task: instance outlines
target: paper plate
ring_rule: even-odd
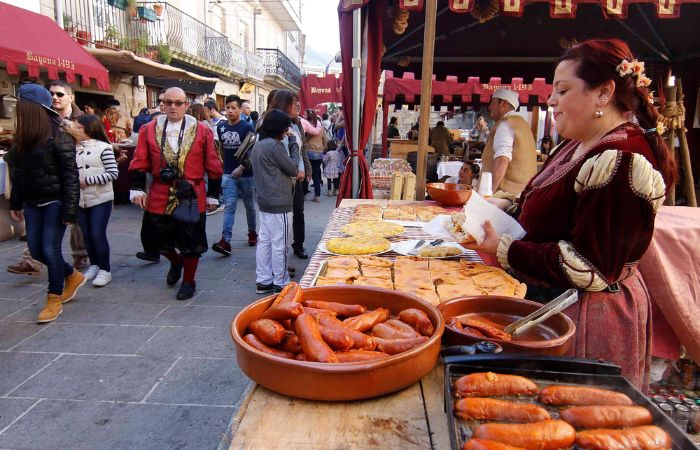
[[[420,256],[418,255],[409,255],[409,253],[415,246],[420,240],[406,240],[392,243],[392,251],[407,256]],[[468,252],[461,245],[455,242],[444,242],[440,244],[439,243],[439,247],[452,247],[461,250],[459,254],[455,255],[440,257],[427,257],[425,258],[438,259],[442,259],[459,257],[464,255]],[[427,244],[431,241],[427,240],[423,245]]]

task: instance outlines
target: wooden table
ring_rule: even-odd
[[[368,448],[399,449],[450,449],[446,412],[444,410],[444,367],[439,364],[432,372],[417,383],[398,392],[370,400],[347,402],[318,402],[297,399],[277,394],[259,385],[254,385],[247,391],[232,425],[230,449],[364,449]],[[303,286],[308,285],[318,265],[313,263],[318,254],[318,249],[299,283]],[[360,203],[387,204],[389,200],[342,200],[340,208],[352,207]],[[392,204],[416,203],[411,201],[392,201]],[[329,222],[324,235],[335,225]]]

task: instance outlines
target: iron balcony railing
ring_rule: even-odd
[[[102,48],[121,49],[128,50],[145,57],[168,64],[172,57],[194,64],[206,66],[219,73],[262,80],[265,72],[262,59],[259,55],[245,51],[232,44],[224,34],[220,33],[179,9],[165,2],[138,2],[135,8],[128,7],[127,0],[64,0],[64,29],[82,44]]]
[[[264,63],[265,73],[268,75],[276,75],[286,80],[296,86],[300,86],[301,80],[301,72],[300,68],[278,49],[259,48],[258,53],[263,59]]]

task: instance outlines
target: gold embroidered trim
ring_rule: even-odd
[[[195,139],[198,126],[197,120],[190,116],[184,116],[186,128],[181,146],[179,150],[176,154],[170,143],[169,139],[165,138],[165,147],[162,152],[165,159],[166,164],[171,164],[176,163],[180,177],[184,175],[185,164],[193,143]],[[165,214],[170,215],[177,206],[179,202],[175,194],[176,190],[173,184],[169,189],[167,202],[166,203]],[[158,136],[162,136],[164,127],[167,122],[167,118],[162,121],[158,120],[156,124],[156,145],[160,152],[160,141]]]

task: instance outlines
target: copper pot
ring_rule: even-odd
[[[242,338],[248,325],[262,314],[274,300],[275,296],[267,297],[252,304],[237,314],[231,323],[231,335],[235,344],[238,365],[247,376],[259,384],[273,391],[290,396],[313,400],[334,401],[356,400],[379,396],[408,387],[429,373],[437,363],[444,326],[443,318],[436,308],[420,298],[401,292],[370,287],[350,286],[323,286],[304,289],[304,299],[329,301],[350,304],[363,304],[369,309],[388,308],[395,317],[402,309],[417,308],[426,312],[435,326],[436,331],[427,342],[411,350],[379,360],[337,364],[296,361],[269,355],[251,347]]]
[[[558,313],[541,323],[553,337],[546,339],[520,340],[507,341],[498,339],[487,339],[472,337],[453,330],[449,327],[445,327],[445,342],[450,345],[472,344],[480,341],[487,340],[495,342],[501,345],[505,353],[535,354],[561,356],[569,350],[576,328],[575,323],[563,313]],[[472,313],[501,315],[509,323],[527,316],[544,305],[539,303],[518,298],[501,296],[474,296],[458,298],[442,303],[438,307],[445,321],[457,316]]]

